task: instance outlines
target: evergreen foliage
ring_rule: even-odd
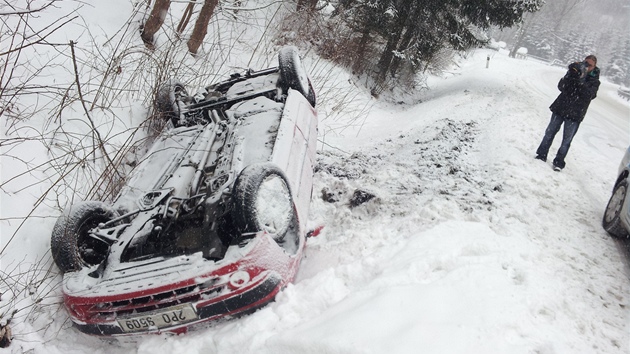
[[[462,51],[484,44],[487,39],[482,32],[493,26],[508,27],[518,23],[526,12],[536,11],[542,6],[543,0],[358,0],[346,0],[339,3],[329,21],[339,21],[343,26],[341,40],[332,41],[337,48],[331,48],[332,43],[327,43],[325,53],[339,53],[341,48],[353,48],[344,59],[357,75],[365,73],[374,78],[377,85],[383,85],[387,80],[395,79],[401,75],[413,75],[425,68],[442,55],[444,48],[451,48],[457,51]]]

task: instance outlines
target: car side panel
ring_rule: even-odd
[[[317,124],[318,124],[316,112],[311,112],[303,114],[311,119],[305,123],[304,129],[308,129],[303,131],[305,139],[307,140],[306,153],[304,157],[300,182],[298,189],[298,193],[300,206],[303,210],[308,210],[311,200],[313,181],[313,172],[315,160],[317,139]],[[311,110],[313,109],[310,105],[306,105],[304,108]]]
[[[286,102],[271,161],[284,170],[290,182],[293,194],[296,200],[299,215],[304,216],[308,211],[313,168],[313,162],[315,150],[317,119],[316,112],[299,92],[290,89]]]

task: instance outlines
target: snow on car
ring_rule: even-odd
[[[603,228],[611,235],[620,238],[624,238],[630,236],[630,198],[628,192],[630,181],[630,147],[628,147],[618,169],[617,179],[614,185],[613,191],[605,210],[602,222]]]
[[[315,109],[315,93],[294,47],[283,47],[279,53],[279,67],[233,75],[228,80],[206,87],[202,95],[190,96],[179,82],[171,82],[157,91],[156,110],[170,123],[128,177],[127,182],[111,205],[101,201],[84,201],[71,206],[57,221],[52,232],[51,247],[54,260],[63,273],[64,303],[76,328],[85,333],[102,336],[117,336],[164,332],[183,333],[193,324],[252,312],[270,302],[296,275],[305,243],[307,218],[312,189],[313,164],[317,137],[317,113]]]

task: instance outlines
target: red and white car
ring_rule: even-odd
[[[181,84],[171,83],[159,90],[156,101],[158,114],[169,120],[169,128],[164,130],[128,177],[127,182],[113,202],[87,201],[72,205],[57,221],[52,232],[51,247],[53,258],[63,273],[64,302],[76,328],[85,333],[102,336],[118,336],[165,332],[182,333],[193,324],[252,312],[270,302],[296,275],[305,243],[307,218],[312,190],[312,181],[317,133],[317,116],[313,89],[294,47],[284,47],[279,54],[279,67],[233,75],[228,80],[206,87],[204,91],[191,98]]]

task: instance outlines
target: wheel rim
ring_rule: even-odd
[[[261,184],[256,199],[256,217],[261,229],[270,233],[282,236],[289,226],[292,206],[288,187],[283,179],[277,175],[272,175],[265,178]]]
[[[605,214],[605,222],[609,223],[620,214],[623,203],[625,199],[627,187],[624,184],[616,189],[611,198],[608,204]]]
[[[188,97],[188,94],[185,88],[181,85],[176,85],[174,88],[174,100],[175,102],[183,100],[187,97]]]
[[[91,236],[89,231],[99,225],[99,223],[108,221],[106,217],[95,217],[87,220],[79,227],[77,242],[77,249],[78,257],[84,265],[90,266],[93,265],[100,264],[106,257],[108,246],[107,244]]]

